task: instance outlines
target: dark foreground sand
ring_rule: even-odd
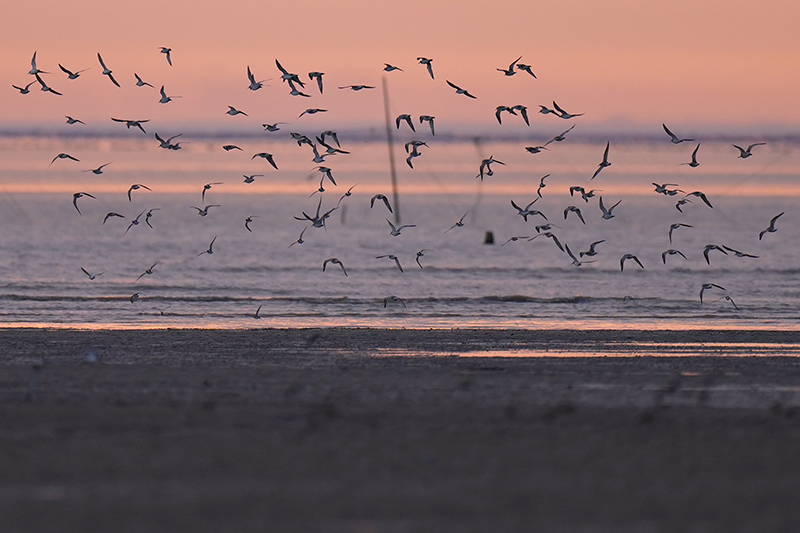
[[[326,329],[226,331],[90,331],[0,330],[0,532],[163,532],[328,531],[335,532],[478,531],[609,532],[800,531],[800,357],[800,334],[793,332],[670,332]],[[469,355],[472,350],[592,351],[608,357],[479,358],[420,354],[429,353]],[[706,355],[677,356],[688,350]]]

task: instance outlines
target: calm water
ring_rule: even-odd
[[[402,146],[397,148],[402,224],[416,224],[393,237],[386,219],[395,220],[382,204],[370,209],[370,197],[378,192],[390,195],[386,145],[381,143],[341,143],[354,154],[327,159],[339,186],[325,183],[326,193],[308,197],[320,184],[308,148],[266,137],[259,139],[192,140],[179,152],[160,150],[149,135],[106,140],[11,137],[0,138],[0,223],[4,229],[0,265],[4,274],[0,292],[0,326],[156,327],[359,326],[416,327],[509,327],[766,328],[795,329],[800,319],[800,245],[795,208],[800,162],[797,146],[777,143],[764,147],[748,160],[741,160],[728,142],[707,142],[700,148],[700,168],[681,166],[695,147],[662,143],[611,143],[611,166],[590,182],[606,143],[587,142],[561,143],[545,154],[529,155],[521,148],[536,141],[507,143],[433,142],[410,170],[404,163]],[[560,227],[552,231],[577,254],[601,238],[595,262],[578,267],[546,237],[502,244],[512,236],[534,236],[542,217],[521,218],[509,202],[525,205],[534,199],[540,176],[551,173],[535,207]],[[308,227],[303,244],[290,247],[307,225],[292,217],[314,212],[321,195],[323,211],[335,206],[340,196],[354,184],[353,192],[331,216],[326,229]],[[678,198],[653,193],[652,181],[677,183],[685,191],[703,190],[714,205],[713,210],[694,197],[681,214],[674,206]],[[587,203],[568,194],[571,184],[601,189],[606,205],[622,200],[612,220],[602,220],[596,196]],[[475,177],[482,158],[491,155],[507,163],[481,184]],[[707,265],[702,253],[705,244],[725,245],[759,257],[741,258],[712,251]],[[221,204],[202,218],[189,206],[201,206],[201,189],[206,182],[221,182],[206,193],[206,204]],[[133,217],[154,207],[151,229],[143,223],[124,233]],[[250,157],[258,151],[275,152],[280,171]],[[562,213],[568,204],[580,207],[587,224]],[[72,192],[86,191],[98,197],[78,199],[82,217],[72,205]],[[335,264],[322,271],[323,260],[337,256],[347,268],[348,277]],[[670,248],[681,250],[689,260],[674,255],[663,265],[660,253]],[[628,261],[620,273],[620,257],[635,253],[646,269]],[[702,307],[699,298],[702,283],[714,283],[727,289],[706,291]],[[757,237],[782,210],[777,232]],[[77,156],[82,162],[49,161],[61,151]],[[101,176],[82,171],[112,161]],[[126,190],[135,182],[153,189],[133,191],[130,203]],[[669,245],[669,224],[679,222],[693,226],[677,228]],[[244,151],[223,152],[221,144],[237,143]],[[390,294],[403,298],[407,308],[398,303],[383,304]],[[487,231],[493,231],[496,245],[482,244]],[[245,185],[242,174],[266,174]],[[405,271],[399,269],[384,254],[396,254]],[[199,255],[216,236],[212,254]],[[444,233],[466,213],[463,226]],[[103,274],[91,281],[80,269]],[[112,211],[126,216],[101,222]],[[426,250],[419,267],[415,261],[417,250]],[[136,278],[157,261],[152,275]],[[248,232],[243,225],[247,216],[254,217]]]

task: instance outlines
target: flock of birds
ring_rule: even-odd
[[[333,171],[326,159],[351,153],[342,148],[337,132],[328,129],[312,137],[292,131],[289,136],[300,146],[308,145],[319,175],[319,186],[311,195],[320,194],[313,216],[304,211],[294,219],[307,223],[290,247],[303,244],[305,232],[310,228],[325,228],[327,219],[353,195],[353,184],[329,210],[321,209],[326,185],[337,186]],[[549,239],[566,255],[575,267],[594,262],[599,248],[606,240],[596,240],[576,254],[567,243],[562,243],[553,229],[559,227],[548,220],[545,214],[535,208],[536,202],[542,198],[549,174],[540,178],[535,199],[523,207],[511,200],[511,206],[527,223],[530,216],[543,221],[535,227],[535,235],[513,236],[500,246],[522,240],[532,241],[541,237]],[[310,71],[305,82],[299,74],[290,72],[276,59],[275,64],[292,97],[311,98],[306,84],[315,85],[321,95],[324,91],[324,72]],[[713,209],[712,203],[702,191],[686,192],[673,183],[654,183],[655,193],[676,198],[675,209],[681,213],[686,204],[698,201]],[[611,220],[622,200],[611,203],[605,202],[599,191],[580,184],[569,188],[570,197],[580,196],[586,205],[596,197],[602,219]],[[58,96],[63,94],[46,84],[44,76],[51,74],[38,68],[35,51],[28,74],[35,78],[31,83],[12,86],[22,94],[29,94],[33,85],[38,84],[41,91]],[[151,220],[158,208],[144,210],[131,219],[113,210],[104,216],[102,224],[116,218],[128,221],[126,233],[143,222],[152,229]],[[527,105],[497,106],[494,115],[500,125],[506,115],[519,117],[530,127]],[[412,170],[416,158],[424,156],[423,148],[430,148],[425,140],[412,140],[405,143],[406,163]],[[709,265],[711,252],[750,258],[758,257],[730,247],[711,243],[705,246],[702,254]],[[521,63],[520,57],[504,68],[496,68],[505,77],[521,74],[536,79],[532,66]],[[539,105],[539,114],[552,115],[566,121],[580,117],[584,113],[570,113],[553,100],[552,106]],[[159,148],[174,151],[182,149],[181,133],[167,137],[153,132]],[[542,145],[524,147],[529,154],[536,154],[549,149],[550,144],[563,142],[574,128],[574,124]],[[480,161],[475,178],[482,180],[495,174],[492,165],[506,165],[491,156]],[[190,205],[203,218],[220,204],[205,204],[205,193],[221,181],[202,184],[201,206]],[[148,134],[145,128],[150,120],[111,117],[112,121]],[[604,149],[596,170],[588,179],[591,184],[610,164],[610,141]],[[417,134],[414,117],[405,113],[397,116],[393,125],[399,130],[404,127]],[[370,210],[381,206],[393,214],[391,202],[387,195],[377,194],[370,198]],[[252,91],[261,90],[272,78],[258,81],[248,65],[247,70],[247,88]],[[585,208],[570,204],[563,211],[564,220],[572,215],[585,225]],[[338,266],[344,276],[348,275],[345,264],[335,256],[322,260],[322,272]],[[120,82],[98,52],[97,59],[104,75],[115,87],[121,87]],[[421,126],[427,124],[431,137],[435,137],[435,115],[419,115],[416,123]],[[71,70],[59,63],[58,67],[68,81],[77,79],[90,68]],[[626,262],[630,261],[644,270],[644,264],[635,254],[626,253],[619,259],[620,271],[624,271]],[[753,150],[765,142],[756,142],[744,148],[733,144],[742,160],[754,156]],[[82,215],[79,202],[82,198],[97,199],[91,192],[79,191],[73,194],[72,202],[78,215]],[[258,152],[251,159],[263,159],[275,170],[279,169],[276,155],[266,152]],[[663,129],[671,144],[691,143],[696,139],[678,137],[663,123]],[[720,284],[703,283],[698,296],[702,306],[705,291],[727,291]],[[776,224],[783,213],[778,213],[759,235],[759,240],[778,230]],[[435,80],[433,59],[418,56],[417,62],[425,68],[431,79]],[[411,224],[397,225],[387,218],[390,234],[398,238],[404,229],[416,227]],[[701,145],[699,141],[691,154],[691,160],[680,164],[694,168],[700,165],[698,154]],[[470,91],[446,80],[457,96],[477,99]],[[687,259],[683,251],[669,247],[660,256],[665,265],[668,257],[678,256]],[[169,94],[161,84],[158,103],[167,104],[180,96]],[[58,153],[50,162],[50,166],[61,160],[80,162],[79,158],[67,153]],[[351,84],[337,87],[341,90],[359,91],[376,89],[370,85]],[[289,122],[262,123],[265,132],[278,132]],[[397,304],[406,309],[405,300],[393,295],[383,299],[383,305]],[[132,203],[132,194],[140,189],[152,190],[144,184],[134,183],[127,190],[128,201]],[[673,223],[669,229],[669,241],[672,246],[673,232],[693,226],[683,223]],[[375,258],[390,260],[403,273],[403,268],[397,255],[385,254]],[[326,109],[309,107],[296,118],[325,113]],[[443,233],[464,227],[468,211]],[[157,88],[134,72],[135,86]],[[172,67],[172,48],[161,47],[159,51]],[[142,272],[135,281],[154,274],[158,261]],[[225,114],[249,116],[245,111],[229,106]],[[110,163],[82,171],[100,175]],[[264,174],[244,174],[244,183],[252,183]],[[404,71],[400,67],[385,62],[383,72]],[[420,269],[424,268],[420,260],[429,249],[417,251],[415,260]],[[82,120],[66,115],[66,125],[85,124]],[[206,250],[199,252],[197,256],[214,253],[215,236]],[[243,149],[234,144],[224,144],[221,148],[227,152]],[[104,273],[92,273],[80,267],[90,281]],[[245,230],[251,231],[250,224],[256,216],[249,216],[244,221]],[[726,299],[738,310],[738,306],[729,295],[723,294],[719,300]],[[139,299],[141,293],[135,293],[129,298],[132,303]],[[252,316],[259,319],[260,306]]]

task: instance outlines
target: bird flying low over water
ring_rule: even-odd
[[[404,272],[404,271],[400,263],[398,258],[394,255],[389,254],[385,255],[376,256],[377,259],[383,258],[387,258],[394,261],[397,267],[401,273]]]
[[[146,211],[142,211],[133,219],[131,221],[128,227],[125,232],[125,234],[134,226],[138,226],[140,223],[140,218],[145,212]]]
[[[82,267],[80,267],[81,271],[90,279],[88,280],[94,280],[99,276],[105,273],[101,272],[96,274],[92,274]]]
[[[210,204],[212,205],[207,205],[202,209],[198,207],[194,206],[189,206],[191,207],[197,210],[198,210],[198,215],[204,217],[208,215],[208,210],[212,207],[217,207],[220,205],[218,204]]]
[[[429,124],[432,135],[435,135],[434,127],[434,123],[435,117],[430,115],[423,115],[419,116],[419,123],[422,124],[427,121]]]
[[[516,116],[516,111],[511,107],[503,105],[496,107],[495,116],[498,122],[498,123],[502,125],[501,112],[507,112],[511,114]]]
[[[153,270],[157,264],[161,261],[158,261],[148,268],[141,274],[136,278],[135,282],[137,281],[141,278],[146,275],[151,275],[153,274]]]
[[[754,255],[745,253],[735,249],[729,247],[725,245],[722,245],[723,248],[728,251],[734,254],[736,257],[741,258],[758,258],[759,256]]]
[[[281,80],[285,82],[289,82],[289,84],[296,83],[304,88],[304,83],[300,80],[299,75],[293,73],[289,73],[280,63],[276,58],[275,62],[277,67],[282,73]]]
[[[707,198],[705,194],[700,191],[693,191],[695,192],[688,193],[686,197],[691,196],[699,197],[703,202],[711,208],[713,208],[713,207],[710,202]]]
[[[563,246],[559,240],[556,235],[549,231],[545,231],[534,236],[529,239],[530,242],[537,238],[543,236],[551,239],[555,244],[562,252],[565,251]]]
[[[779,218],[785,213],[782,212],[772,218],[768,228],[764,230],[759,233],[759,242],[763,237],[766,233],[772,233],[777,231],[775,224],[778,218]]]
[[[80,160],[66,153],[60,153],[54,157],[50,164],[51,165],[58,159],[68,159],[74,161],[79,162]]]
[[[216,235],[212,240],[210,244],[208,249],[198,254],[197,253],[197,257],[204,254],[212,255],[214,253],[213,248],[214,243],[217,237]]]
[[[573,114],[569,113],[563,109],[553,100],[553,105],[557,113],[556,113],[559,118],[565,119],[569,119],[581,116],[585,113]]]
[[[383,298],[384,308],[386,308],[389,302],[390,303],[398,302],[402,305],[404,309],[407,309],[406,305],[403,299],[393,295]]]
[[[626,260],[630,259],[634,260],[643,270],[645,268],[636,255],[632,254],[624,254],[620,260],[620,265],[621,271],[624,271],[624,264]]]
[[[619,201],[608,209],[606,209],[603,203],[602,195],[599,199],[599,206],[601,210],[602,214],[602,218],[607,220],[614,217],[613,210],[620,204],[622,200]]]
[[[251,216],[246,217],[244,224],[245,228],[250,232],[252,232],[251,227],[250,229],[249,224],[252,222],[254,218],[259,218],[259,217],[255,215],[251,215]]]
[[[482,160],[479,170],[479,175],[475,178],[480,178],[482,182],[485,174],[487,176],[492,176],[493,172],[491,168],[491,164],[496,163],[501,165],[505,165],[505,163],[501,161],[494,159],[492,155],[487,159]]]
[[[674,223],[670,225],[669,234],[669,241],[671,245],[672,243],[672,235],[674,230],[679,228],[682,227],[686,227],[690,228],[694,227],[688,224],[678,223]]]
[[[568,207],[564,209],[564,219],[566,220],[569,212],[573,212],[577,215],[580,220],[584,225],[586,224],[581,212],[580,209],[575,206],[568,206]]]
[[[573,253],[570,249],[568,245],[565,242],[564,247],[566,252],[570,257],[572,260],[572,264],[577,267],[580,267],[582,264],[595,262],[595,260],[587,261],[580,261]]]
[[[730,302],[738,312],[740,310],[739,308],[734,301],[729,295],[726,295],[714,301],[717,302],[723,300],[731,301]]]
[[[96,197],[88,193],[84,192],[77,192],[73,194],[73,204],[80,215],[83,215],[82,214],[77,204],[77,200],[82,197],[85,196],[91,198],[96,199]]]
[[[129,187],[127,194],[129,199],[129,202],[132,202],[132,198],[131,195],[132,191],[137,190],[141,188],[150,191],[152,190],[148,187],[142,184],[134,184]]]
[[[125,218],[124,215],[114,212],[108,212],[105,216],[103,222],[104,225],[108,219],[116,217],[121,218]]]
[[[70,125],[78,123],[81,124],[85,125],[86,124],[82,121],[78,119],[76,119],[70,116],[66,116],[66,123]]]
[[[91,172],[97,175],[99,175],[103,173],[103,168],[111,164],[111,162],[110,162],[97,167],[98,168],[84,170],[83,172]]]
[[[744,159],[752,156],[751,150],[756,146],[765,145],[767,144],[764,142],[758,142],[760,143],[755,143],[748,146],[746,150],[736,145],[732,145],[740,151],[739,157]]]
[[[259,157],[265,159],[277,170],[278,170],[277,164],[275,163],[273,154],[263,152],[256,154],[252,156],[251,160],[257,158],[255,157]]]
[[[467,215],[470,212],[468,211],[460,218],[458,222],[457,222],[443,233],[446,233],[453,229],[457,227],[463,227],[464,225],[464,220]]]
[[[560,142],[565,140],[566,139],[566,135],[576,126],[574,124],[572,127],[560,134],[555,136],[555,137],[546,143],[545,142],[545,146],[546,146],[552,142]]]
[[[204,202],[204,198],[206,191],[210,190],[211,189],[213,185],[219,185],[224,183],[222,182],[210,182],[212,183],[208,183],[204,184],[203,189],[201,193],[201,202],[205,203]]]
[[[714,244],[709,244],[704,247],[703,255],[708,265],[710,265],[709,252],[713,250],[717,250],[723,254],[728,255],[727,251],[722,247],[718,245]]]
[[[604,238],[603,240],[596,241],[590,244],[589,249],[588,251],[582,252],[579,253],[580,257],[587,256],[593,256],[597,255],[597,252],[595,248],[598,244],[605,242]]]
[[[427,68],[428,72],[432,79],[435,79],[434,76],[432,65],[432,59],[422,57],[418,57],[417,59],[419,63],[425,65]]]
[[[700,165],[699,164],[697,160],[697,153],[699,149],[700,145],[700,143],[698,143],[698,144],[694,150],[691,155],[691,161],[686,163],[681,163],[681,165],[687,165],[693,168],[695,168]]]
[[[402,114],[396,117],[396,126],[399,131],[401,121],[405,121],[414,133],[416,131],[410,114]]]
[[[548,219],[544,214],[537,210],[532,210],[531,208],[538,199],[538,198],[528,204],[523,208],[519,206],[511,199],[511,205],[517,210],[519,215],[523,217],[524,221],[526,222],[528,221],[527,217],[530,216],[540,215],[546,220]]]
[[[136,120],[118,119],[112,117],[111,120],[117,122],[121,123],[125,123],[126,127],[129,129],[132,127],[136,127],[140,129],[143,133],[147,134],[142,125],[144,123],[149,122],[149,119],[143,120]]]
[[[610,142],[608,142],[604,152],[603,159],[600,163],[597,169],[594,173],[591,179],[592,180],[599,174],[602,169],[612,165],[608,160],[608,156],[609,152]]]
[[[397,70],[403,72],[403,69],[401,68],[388,63],[384,63],[385,67],[384,65],[383,71],[389,72]]]
[[[120,87],[120,85],[117,81],[112,74],[112,70],[108,69],[103,60],[99,52],[97,54],[98,59],[103,69],[102,74],[108,77],[112,82],[112,83],[118,87]]]
[[[393,211],[388,198],[385,195],[381,194],[376,194],[371,198],[370,203],[370,208],[374,208],[375,200],[379,200],[383,201],[386,207],[389,211],[391,213],[393,213]]]
[[[446,80],[446,83],[451,87],[456,90],[456,94],[462,94],[470,98],[475,99],[476,99],[476,97],[468,92],[468,90],[462,88],[454,84],[448,80]]]
[[[394,236],[400,236],[401,234],[402,229],[407,228],[412,228],[417,226],[415,225],[402,225],[398,227],[395,227],[392,223],[392,222],[387,219],[387,223],[388,223],[391,229],[391,235]]]
[[[679,138],[670,131],[668,127],[664,124],[662,123],[663,128],[665,132],[669,135],[670,139],[670,142],[674,144],[678,144],[687,141],[693,141],[696,139],[686,138]]]
[[[702,284],[700,292],[700,300],[701,306],[703,303],[703,295],[706,290],[711,290],[709,289],[716,288],[725,291],[727,290],[723,287],[719,285],[711,283],[704,283],[706,284]]]
[[[425,249],[424,249],[417,251],[415,260],[420,268],[424,269],[420,262],[420,258],[424,256],[424,252],[430,251],[432,250]]]
[[[678,250],[673,249],[669,249],[661,253],[663,263],[666,264],[666,256],[669,255],[679,255],[685,259],[686,260],[688,260],[684,254]]]
[[[547,178],[551,175],[549,173],[540,178],[540,182],[537,189],[537,194],[539,198],[543,198],[542,193],[541,194],[542,189],[546,187],[545,180]]]
[[[348,276],[347,272],[344,265],[338,258],[333,257],[325,260],[324,259],[322,271],[324,272],[328,263],[336,264],[340,266],[345,276]]]

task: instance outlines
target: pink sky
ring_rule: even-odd
[[[452,1],[379,2],[362,0],[275,2],[142,1],[121,5],[105,1],[81,0],[70,2],[7,3],[0,24],[0,126],[61,128],[66,113],[107,129],[110,117],[147,118],[160,123],[260,130],[260,122],[291,121],[306,107],[330,108],[328,115],[302,118],[317,126],[382,126],[383,114],[380,91],[342,92],[335,86],[351,84],[380,85],[384,61],[406,70],[388,74],[393,113],[435,114],[442,124],[497,127],[493,115],[495,106],[524,104],[534,109],[555,99],[567,109],[586,113],[582,120],[585,127],[649,129],[663,122],[687,128],[724,131],[728,128],[793,131],[800,118],[796,95],[800,93],[800,4],[792,1],[677,1],[658,3],[632,0],[535,2],[501,0],[476,4]],[[305,79],[309,70],[325,71],[325,95],[307,85],[311,99],[290,97],[286,85],[277,80],[258,92],[247,91],[246,68],[250,64],[258,78],[278,77],[275,58]],[[28,73],[32,52],[38,51],[39,67],[54,73],[44,79],[64,97],[39,92],[22,96],[10,87],[34,80]],[[133,71],[151,83],[183,98],[162,106],[154,89],[133,87]],[[523,73],[507,78],[497,71],[519,56],[537,72],[538,81]],[[123,86],[120,90],[101,76],[95,53],[100,52]],[[447,78],[478,96],[474,102],[456,94],[444,83]],[[73,82],[57,69],[59,62],[71,69],[92,68]],[[431,80],[416,56],[433,57],[436,80]],[[250,118],[225,116],[228,104],[249,112]],[[173,47],[174,67],[168,67],[159,46]],[[535,115],[538,125],[557,118]]]

